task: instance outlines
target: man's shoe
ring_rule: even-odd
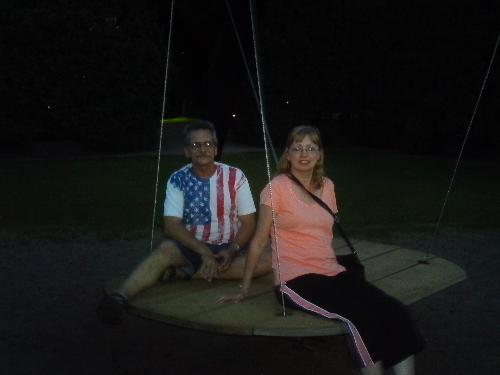
[[[105,294],[99,303],[96,309],[96,312],[101,321],[108,324],[112,324],[116,325],[122,323],[123,313],[127,305],[126,298],[122,295],[118,293],[113,293],[109,295]]]

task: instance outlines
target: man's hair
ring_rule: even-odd
[[[201,120],[197,119],[192,121],[185,125],[183,132],[184,142],[186,146],[191,142],[190,137],[190,133],[194,131],[201,130],[207,130],[211,132],[213,142],[217,145],[217,137],[214,125],[210,122],[205,120]]]

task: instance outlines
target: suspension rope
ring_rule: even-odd
[[[151,226],[150,247],[150,251],[153,252],[154,229],[155,225],[156,211],[158,192],[160,166],[162,147],[163,133],[164,119],[166,111],[166,105],[167,87],[170,56],[173,25],[174,13],[174,6],[175,0],[172,0],[170,14],[170,20],[168,36],[167,50],[167,54],[165,66],[165,71],[163,92],[162,107],[161,116],[160,131],[157,158],[156,178],[153,209]]]
[[[459,152],[458,156],[449,184],[438,218],[435,224],[435,227],[430,247],[425,257],[419,263],[429,263],[430,254],[434,248],[436,239],[448,200],[457,172],[459,166],[461,162],[466,143],[467,143],[471,128],[477,112],[478,107],[484,91],[498,48],[500,40],[500,32],[499,32],[487,70],[477,99],[473,111],[472,115],[468,124],[467,130]]]
[[[240,51],[249,80],[252,90],[254,98],[259,109],[262,104],[262,97],[257,94],[257,90],[255,86],[254,79],[249,67],[248,62],[241,40],[237,26],[232,13],[231,7],[228,0],[225,0],[226,7],[230,18],[234,33],[236,37]],[[278,160],[276,152],[272,142],[267,124],[265,122],[265,132],[273,155],[274,161],[277,166]],[[255,38],[254,39],[254,46],[256,45]],[[254,26],[252,23],[252,32]]]
[[[258,53],[257,47],[256,26],[254,12],[255,12],[253,0],[249,0],[252,29],[252,34],[254,50],[254,54],[256,69],[256,75],[258,87],[259,101],[258,99],[261,121],[265,152],[266,166],[272,214],[272,233],[274,237],[276,250],[278,279],[281,287],[283,284],[281,278],[280,264],[279,247],[276,229],[276,216],[273,201],[271,175],[268,146],[268,135],[266,132],[267,125],[264,113],[264,109],[262,97],[262,89]],[[286,316],[286,311],[284,297],[284,293],[280,287],[283,316]]]

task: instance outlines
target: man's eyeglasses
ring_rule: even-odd
[[[214,142],[210,141],[206,141],[202,142],[195,142],[189,143],[189,147],[194,150],[199,150],[203,147],[209,149],[215,147],[216,145]]]
[[[303,153],[301,152],[310,153],[315,153],[319,151],[319,147],[309,145],[305,147],[305,148],[300,145],[295,145],[297,146],[292,146],[290,149],[291,152],[296,153]]]

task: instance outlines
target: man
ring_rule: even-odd
[[[168,180],[164,208],[164,231],[167,237],[129,276],[116,291],[104,297],[97,309],[97,313],[103,321],[110,323],[120,323],[123,310],[127,301],[145,289],[150,287],[163,278],[165,272],[178,272],[187,277],[201,277],[210,282],[214,278],[241,279],[245,259],[238,255],[251,238],[255,228],[255,207],[248,181],[240,169],[225,164],[214,162],[217,151],[217,137],[213,125],[206,121],[196,120],[186,125],[184,132],[184,153],[191,163],[173,173]],[[260,261],[256,276],[260,276],[271,271],[270,255],[267,251]]]

